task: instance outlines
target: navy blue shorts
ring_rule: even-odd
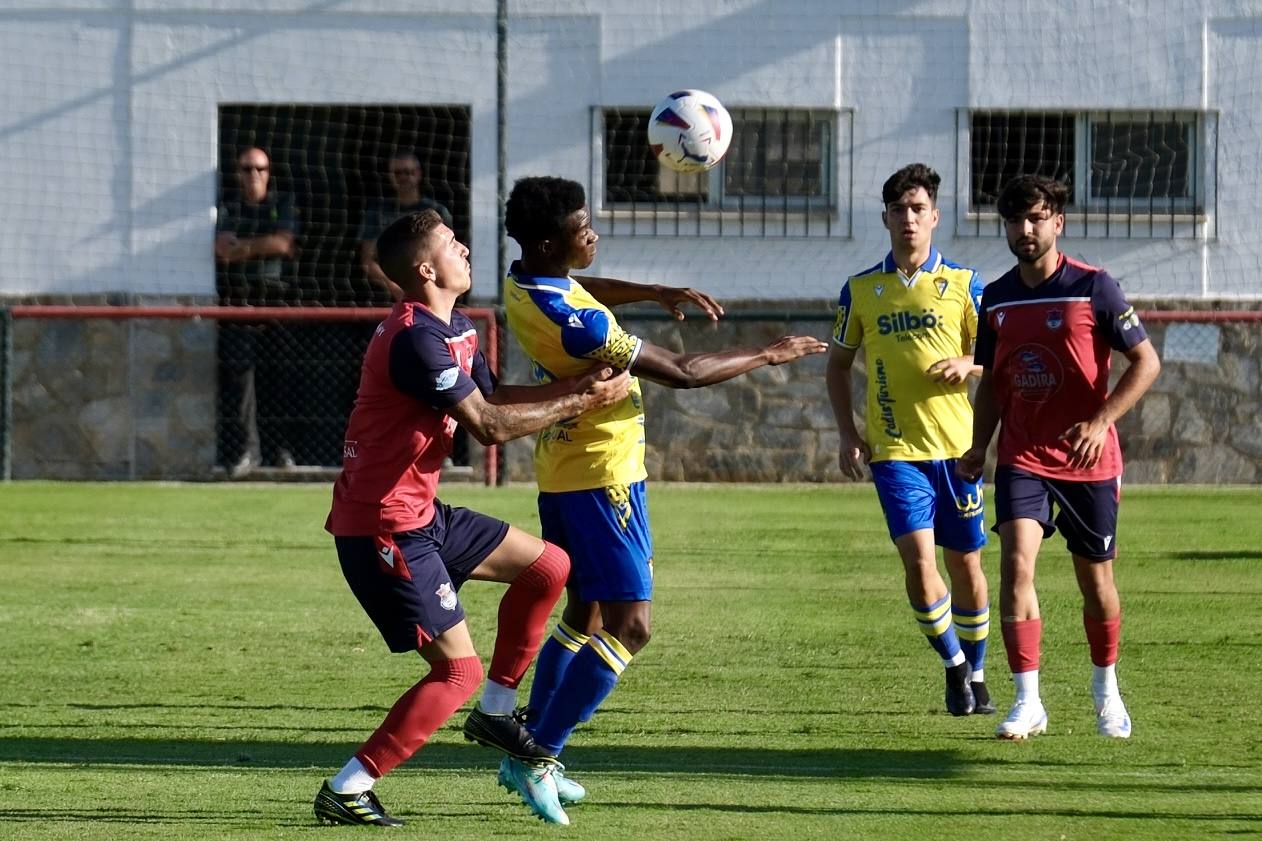
[[[392,653],[415,651],[466,618],[456,593],[471,573],[503,542],[509,524],[467,508],[452,508],[435,499],[433,520],[425,527],[401,533],[334,538],[343,574],[360,604],[377,627]]]
[[[632,484],[569,492],[539,493],[538,503],[543,539],[562,547],[571,557],[570,584],[576,587],[585,602],[613,601],[622,602],[651,600],[653,579],[653,548],[649,527],[645,483],[641,481]]]
[[[936,545],[964,554],[979,549],[987,543],[983,514],[983,496],[981,484],[960,479],[955,473],[956,458],[924,461],[888,461],[872,462],[869,466],[892,540],[914,531],[932,528]]]
[[[1085,482],[1046,478],[1011,466],[998,466],[994,477],[995,492],[996,526],[1018,518],[1037,520],[1043,527],[1045,540],[1059,528],[1065,537],[1067,548],[1072,554],[1096,561],[1112,560],[1116,555],[1116,532],[1120,495],[1120,478],[1094,482]],[[1053,502],[1057,511],[1054,521],[1052,517]]]

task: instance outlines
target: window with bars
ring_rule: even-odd
[[[839,134],[849,141],[850,113],[823,109],[731,108],[734,129],[732,143],[722,162],[707,173],[680,174],[658,164],[645,139],[650,108],[603,108],[597,113],[598,172],[593,173],[601,199],[602,227],[611,234],[829,237],[849,235],[849,200],[841,201],[843,188],[848,190],[849,172],[839,173],[839,162],[849,157],[849,143],[839,144]]]
[[[1019,174],[1039,174],[1060,180],[1071,189],[1071,201],[1065,212],[1067,235],[1138,237],[1209,237],[1213,235],[1212,206],[1216,176],[1216,157],[1214,153],[1215,115],[1206,111],[1020,111],[976,110],[961,113],[961,164],[967,173],[967,206],[958,208],[957,227],[960,233],[989,233],[997,231],[996,200],[1005,183]]]

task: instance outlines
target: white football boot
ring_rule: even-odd
[[[1019,699],[1013,706],[1004,721],[997,726],[996,733],[998,738],[1010,740],[1023,740],[1033,735],[1045,733],[1047,728],[1047,714],[1040,700],[1023,700]]]
[[[1120,695],[1113,694],[1102,701],[1096,701],[1097,730],[1100,735],[1111,738],[1126,739],[1130,737],[1132,727],[1129,715]]]

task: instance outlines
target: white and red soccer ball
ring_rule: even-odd
[[[648,141],[653,152],[661,164],[675,171],[687,173],[703,172],[715,166],[728,150],[732,135],[732,121],[729,113],[716,97],[704,91],[688,89],[676,92],[663,99],[651,112],[648,127]]]

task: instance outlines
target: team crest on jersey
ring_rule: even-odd
[[[938,279],[935,284],[940,298],[944,298],[949,286],[948,281],[944,279]]]
[[[455,591],[450,583],[446,582],[435,591],[435,595],[438,596],[440,606],[445,610],[451,611],[455,609],[457,605],[457,597]]]
[[[459,374],[459,367],[452,367],[439,373],[435,380],[435,388],[439,391],[444,391],[450,389],[456,384]]]
[[[1049,329],[1054,330],[1060,329],[1064,325],[1063,312],[1058,309],[1048,310],[1046,317],[1046,324]]]
[[[878,284],[874,286],[874,294],[878,297],[882,297],[885,288],[883,284]]]
[[[1140,320],[1133,307],[1128,307],[1127,310],[1118,316],[1123,332],[1140,326]]]

